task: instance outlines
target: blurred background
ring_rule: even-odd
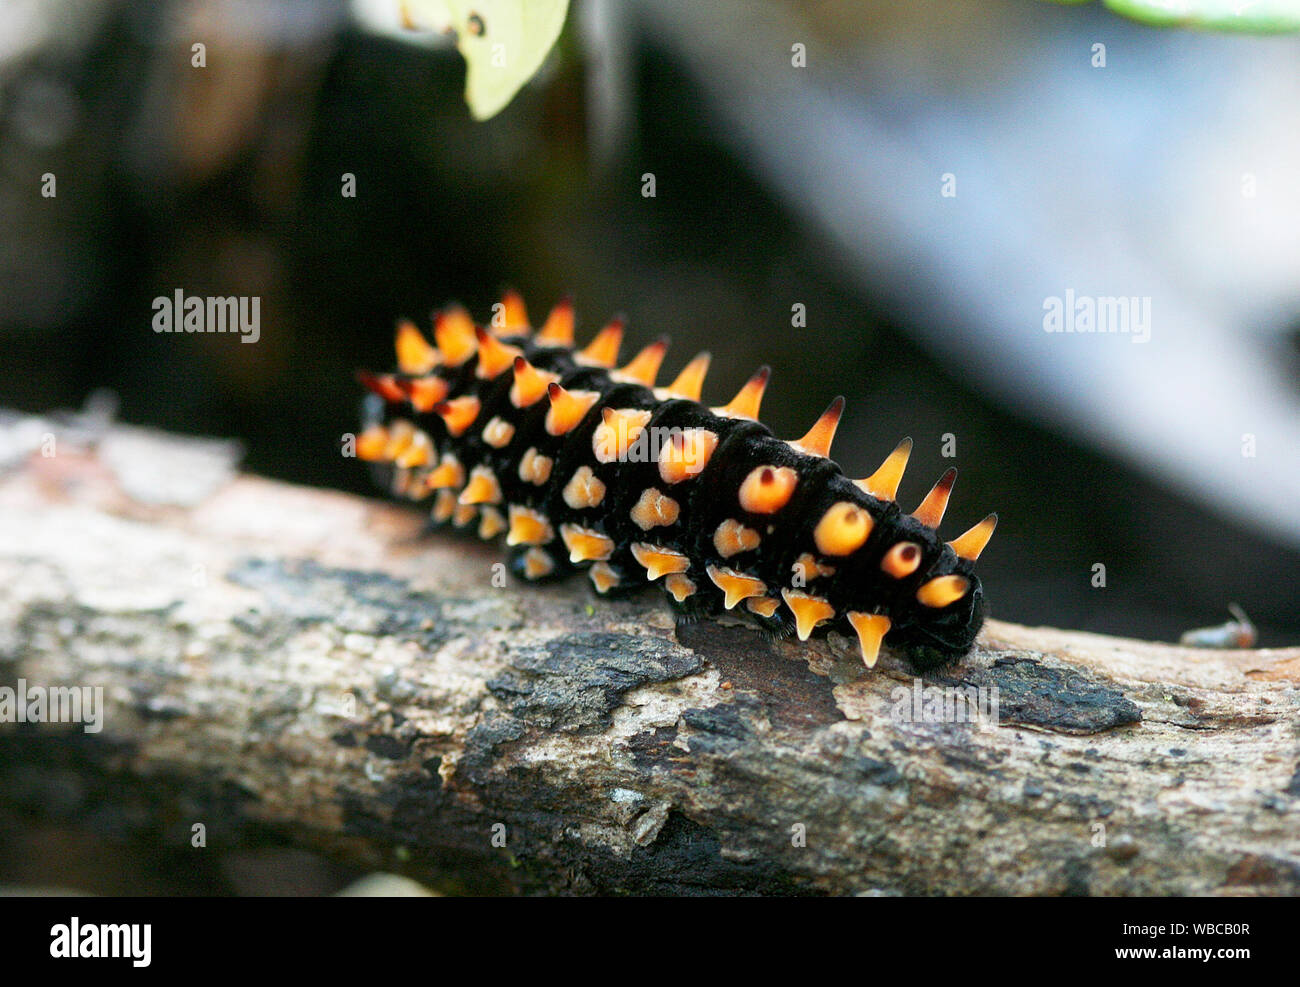
[[[358,420],[357,368],[390,366],[393,323],[458,299],[483,319],[506,284],[524,291],[535,321],[570,290],[587,334],[617,311],[630,318],[630,345],[671,332],[670,374],[702,347],[715,354],[706,399],[722,402],[763,362],[775,368],[763,416],[781,435],[799,436],[837,393],[850,398],[835,454],[850,475],[863,476],[907,433],[917,442],[900,500],[910,509],[949,464],[962,471],[944,530],[952,536],[996,508],[1002,525],[980,564],[995,617],[1173,641],[1186,628],[1226,621],[1230,601],[1244,606],[1269,646],[1300,642],[1300,152],[1300,39],[1140,26],[1093,5],[1060,7],[1028,0],[945,0],[941,3],[577,0],[542,71],[496,117],[476,123],[464,102],[465,63],[448,37],[401,29],[396,1],[0,0],[0,408],[36,413],[116,399],[122,421],[240,440],[250,471],[375,496],[365,469],[337,451]],[[104,893],[331,893],[362,875],[269,832],[237,832],[221,853],[198,855],[156,824],[148,788],[85,792],[71,752],[17,732],[0,764],[0,886],[63,884]],[[260,297],[261,338],[154,333],[152,300],[174,293]],[[1068,294],[1149,302],[1149,335],[1045,332],[1045,307]]]
[[[1269,646],[1300,640],[1300,248],[1300,39],[1140,26],[1098,7],[997,0],[932,3],[575,0],[559,42],[534,80],[495,118],[474,122],[463,100],[465,64],[447,37],[401,30],[395,1],[0,0],[0,406],[34,412],[81,405],[99,388],[116,393],[122,421],[242,441],[250,471],[374,496],[364,468],[338,454],[339,437],[358,423],[357,368],[390,366],[392,324],[458,299],[485,320],[503,285],[523,290],[535,322],[568,290],[587,334],[617,311],[628,315],[631,345],[671,333],[670,375],[700,348],[715,354],[706,400],[724,401],[763,362],[775,369],[763,416],[781,435],[800,435],[836,393],[850,399],[834,452],[849,475],[867,475],[904,434],[917,441],[900,499],[909,509],[949,464],[961,470],[944,533],[954,536],[993,509],[1003,522],[981,565],[994,617],[1159,639],[1225,620],[1229,601],[1245,607]],[[260,296],[262,336],[251,346],[225,335],[156,335],[151,301],[181,288],[189,294]],[[1067,294],[1149,299],[1151,336],[1046,333],[1044,304]],[[206,45],[206,67],[192,66],[193,43]],[[54,198],[40,194],[45,174],[58,180]]]

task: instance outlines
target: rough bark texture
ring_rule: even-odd
[[[53,458],[36,453],[0,477],[0,684],[103,686],[107,712],[100,734],[72,725],[0,725],[0,782],[32,814],[86,815],[125,803],[128,832],[186,848],[194,822],[206,825],[208,847],[263,838],[319,851],[362,868],[396,870],[443,890],[603,893],[1300,894],[1300,780],[1297,708],[1300,650],[1212,652],[992,621],[969,659],[922,684],[998,687],[999,725],[907,721],[896,712],[915,680],[891,653],[867,674],[847,641],[771,642],[751,630],[710,622],[676,626],[656,594],[612,604],[595,598],[583,579],[543,589],[492,583],[498,551],[450,534],[425,535],[413,510],[228,473],[228,452],[118,428],[91,444],[63,443]],[[78,793],[63,807],[40,782],[56,777]]]

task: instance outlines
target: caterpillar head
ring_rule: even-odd
[[[898,616],[900,624],[889,642],[904,651],[912,664],[919,672],[946,665],[969,651],[984,621],[985,606],[982,588],[969,563],[957,557],[946,544],[939,560],[926,575],[912,598],[900,605]],[[930,595],[929,603],[917,597]]]
[[[791,552],[795,582],[808,586],[786,593],[801,638],[807,629],[797,623],[801,612],[822,604],[821,613],[829,625],[858,638],[866,665],[874,665],[882,641],[904,652],[919,671],[939,666],[969,652],[985,617],[984,596],[973,566],[995,529],[998,517],[993,514],[950,543],[944,543],[937,534],[956,476],[955,468],[946,472],[914,512],[905,515],[893,500],[912,446],[904,439],[874,475],[853,482],[838,474],[830,475],[802,508],[807,521]]]

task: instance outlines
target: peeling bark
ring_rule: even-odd
[[[129,469],[165,470],[179,444],[118,428],[113,465],[92,444],[26,460],[0,482],[0,684],[103,686],[106,709],[103,732],[86,734],[79,725],[0,725],[0,790],[34,814],[87,813],[104,804],[130,803],[131,832],[184,847],[196,821],[207,826],[209,847],[266,839],[325,852],[337,860],[399,872],[444,890],[545,893],[1300,894],[1300,739],[1296,720],[1300,649],[1216,652],[991,621],[968,660],[925,678],[919,687],[997,687],[999,724],[907,721],[896,713],[917,686],[905,663],[887,651],[869,674],[846,641],[773,642],[748,629],[711,621],[677,625],[655,594],[616,603],[595,599],[582,579],[553,587],[493,586],[497,550],[450,534],[423,535],[417,511],[210,469],[210,488],[174,503],[140,502]],[[74,777],[83,802],[59,809],[43,782]]]

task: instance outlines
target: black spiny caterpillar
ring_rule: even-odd
[[[357,440],[357,456],[387,467],[395,493],[418,501],[433,495],[432,519],[462,528],[475,523],[484,540],[506,534],[511,572],[527,581],[547,580],[582,564],[599,594],[627,592],[658,580],[679,612],[692,617],[738,608],[768,631],[806,638],[831,628],[856,635],[867,667],[874,666],[882,640],[906,650],[915,664],[927,668],[968,652],[984,618],[983,594],[972,567],[994,531],[995,513],[946,545],[937,535],[957,470],[949,469],[912,514],[904,514],[893,501],[912,446],[905,438],[870,478],[849,481],[827,455],[844,403],[838,397],[802,439],[783,442],[756,420],[769,369],[757,372],[728,405],[711,409],[698,402],[709,355],[695,357],[668,388],[653,386],[668,343],[655,341],[621,369],[614,369],[622,336],[621,322],[609,323],[584,350],[574,348],[572,304],[562,300],[534,336],[520,297],[512,292],[496,307],[491,329],[476,327],[464,309],[452,307],[435,316],[435,348],[407,321],[397,331],[398,374],[360,374],[363,383],[387,402],[387,418],[370,425]]]

